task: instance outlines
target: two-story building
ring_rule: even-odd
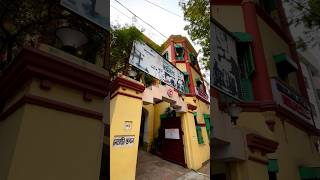
[[[240,64],[241,74],[240,79],[242,96],[239,101],[233,101],[232,106],[240,107],[242,111],[236,118],[230,116],[230,101],[224,100],[220,92],[211,87],[211,116],[213,123],[213,131],[212,135],[213,141],[211,151],[211,168],[212,172],[211,177],[215,180],[225,179],[238,180],[261,180],[288,179],[292,180],[315,179],[319,178],[320,155],[317,149],[319,132],[314,120],[302,71],[295,45],[290,33],[281,0],[213,0],[211,4],[211,17],[233,34],[237,41],[238,59]],[[241,61],[245,64],[251,66],[241,66]]]
[[[182,85],[184,90],[180,91],[172,86],[170,77],[166,78],[167,83],[154,79],[152,85],[147,86],[138,78],[134,79],[122,75],[116,78],[112,83],[110,97],[110,177],[112,180],[123,179],[130,180],[136,177],[136,168],[139,164],[138,154],[143,151],[156,155],[164,159],[194,170],[200,169],[203,165],[209,161],[210,155],[209,135],[211,130],[210,121],[210,109],[209,96],[206,90],[205,83],[198,64],[197,54],[189,41],[185,37],[178,35],[172,35],[162,46],[162,53],[157,54],[155,51],[147,47],[143,51],[150,54],[150,52],[152,57],[163,56],[162,61],[177,68],[180,73],[185,77]],[[142,61],[147,61],[151,59],[145,59]]]

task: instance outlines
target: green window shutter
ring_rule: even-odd
[[[253,91],[252,87],[252,83],[250,79],[242,79],[240,80],[241,82],[241,91],[242,99],[246,101],[253,101],[254,99]]]
[[[167,115],[165,114],[161,114],[160,116],[160,120],[164,120],[167,119]]]
[[[249,33],[243,32],[233,32],[233,35],[237,37],[240,42],[252,42],[253,38],[252,37]]]
[[[200,126],[196,126],[196,130],[198,139],[198,144],[203,144],[204,142],[201,130],[201,127]]]
[[[317,179],[319,179],[320,177],[320,168],[318,167],[300,167],[299,169],[299,173],[302,180]]]
[[[269,159],[268,162],[268,171],[271,172],[277,172],[275,173],[279,172],[279,170],[278,163],[276,159]]]
[[[211,126],[210,123],[210,119],[209,115],[205,114],[204,113],[204,118],[206,126],[206,129],[209,140],[210,140],[210,132],[211,134],[210,130]]]
[[[184,72],[185,85],[184,89],[185,87],[185,93],[190,93],[189,86],[190,81],[189,80],[189,74],[186,72]]]
[[[248,48],[246,52],[246,68],[248,76],[248,77],[252,76],[255,70],[254,60],[253,58],[251,46],[248,43]]]

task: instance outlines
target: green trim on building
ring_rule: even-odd
[[[160,120],[162,120],[167,119],[167,115],[165,114],[161,114],[160,116]]]
[[[209,141],[210,141],[210,137],[211,131],[210,133],[211,129],[210,116],[211,115],[205,114],[203,114],[205,123],[206,125],[206,129]]]
[[[276,159],[269,159],[268,162],[268,171],[271,172],[279,172],[279,170],[278,163]]]
[[[201,127],[200,126],[196,126],[197,137],[198,139],[198,144],[204,144],[204,142],[202,134]]]
[[[315,179],[320,179],[320,168],[318,167],[300,167],[299,169],[299,173],[302,180]]]
[[[233,35],[237,37],[240,41],[241,42],[252,42],[253,40],[252,36],[249,34],[245,32],[233,32]]]
[[[207,119],[205,118],[210,119],[210,115],[208,114],[203,114],[204,118]]]

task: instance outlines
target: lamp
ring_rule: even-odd
[[[62,41],[63,45],[62,50],[63,50],[71,54],[75,54],[76,53],[76,49],[85,44],[88,42],[88,38],[81,32],[70,28],[68,27],[63,27],[56,30],[56,36]]]
[[[134,78],[137,76],[137,73],[131,66],[128,71],[128,73],[129,77]]]
[[[229,110],[229,115],[231,116],[231,120],[234,125],[238,124],[237,123],[237,120],[239,116],[240,112],[241,114],[242,108],[233,103],[233,104],[230,105]]]

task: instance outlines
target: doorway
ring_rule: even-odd
[[[141,119],[140,129],[139,138],[139,150],[142,150],[147,151],[148,149],[148,141],[149,143],[148,135],[148,117],[149,115],[148,111],[144,108],[142,108]]]
[[[161,157],[166,160],[176,163],[185,167],[186,167],[185,159],[184,155],[183,134],[181,126],[181,118],[179,117],[172,117],[161,120],[161,125],[160,130],[159,139],[161,142],[160,153],[161,151]]]

